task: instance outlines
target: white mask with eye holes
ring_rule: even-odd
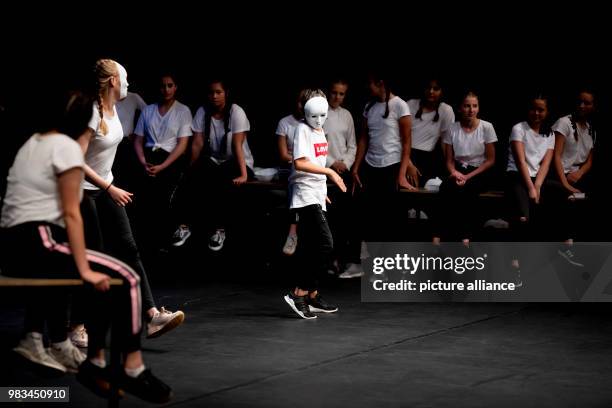
[[[128,89],[127,72],[123,66],[121,64],[117,63],[118,71],[119,71],[120,89],[120,99],[123,99],[127,97]]]
[[[315,129],[321,129],[327,118],[329,105],[327,99],[321,96],[315,96],[307,101],[304,106],[305,120],[308,125]]]

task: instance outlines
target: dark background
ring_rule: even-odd
[[[504,170],[508,136],[512,125],[525,119],[525,104],[530,95],[542,91],[550,95],[551,118],[570,113],[577,89],[586,86],[595,90],[598,98],[599,154],[605,157],[596,164],[607,181],[608,127],[611,64],[608,60],[609,38],[604,13],[585,3],[564,8],[557,14],[545,6],[470,6],[455,8],[435,3],[399,6],[388,4],[366,8],[311,4],[319,10],[306,8],[306,3],[297,4],[296,9],[258,5],[205,6],[201,9],[177,3],[158,5],[135,11],[113,3],[101,3],[89,10],[55,6],[32,13],[25,11],[5,15],[19,24],[2,28],[2,51],[0,103],[4,106],[2,168],[8,166],[16,149],[30,133],[38,109],[44,109],[45,95],[67,88],[91,85],[91,72],[95,60],[102,57],[112,58],[123,64],[128,72],[131,91],[140,93],[148,103],[153,102],[158,92],[157,82],[160,73],[169,70],[179,75],[179,100],[195,111],[205,97],[204,84],[213,76],[230,80],[234,101],[244,108],[251,122],[249,142],[255,157],[255,165],[264,167],[276,165],[276,143],[274,133],[278,120],[291,112],[297,90],[303,86],[326,87],[333,77],[347,78],[350,84],[347,105],[358,123],[367,98],[366,74],[373,69],[385,72],[396,81],[396,94],[407,100],[420,95],[422,81],[430,77],[443,78],[446,101],[456,108],[463,90],[472,88],[480,95],[481,117],[493,123],[498,135],[498,172]]]

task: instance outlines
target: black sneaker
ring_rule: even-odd
[[[146,401],[156,403],[164,403],[169,401],[173,395],[171,388],[153,375],[150,369],[145,369],[138,377],[134,378],[127,375],[122,367],[117,377],[120,388]]]
[[[111,374],[108,366],[104,368],[99,367],[87,360],[85,360],[79,367],[76,377],[77,381],[85,387],[97,395],[108,400],[111,396],[111,386],[110,382]],[[123,397],[124,393],[121,389],[117,389],[117,393],[119,398]]]
[[[558,254],[570,264],[577,267],[584,267],[584,264],[577,258],[575,254],[570,248],[565,248],[567,249],[558,249]]]
[[[337,311],[338,307],[334,305],[329,303],[322,298],[320,294],[317,294],[314,299],[307,295],[307,303],[309,307],[310,312],[315,312],[332,313]]]
[[[222,249],[224,244],[225,238],[226,238],[224,230],[218,229],[210,238],[208,247],[213,251],[218,251]]]
[[[313,314],[310,310],[305,298],[308,296],[295,296],[291,293],[290,293],[286,295],[285,294],[284,299],[289,305],[292,309],[296,313],[303,319],[315,319],[318,317]]]
[[[172,245],[176,247],[182,246],[191,235],[191,232],[188,226],[182,225],[177,228],[177,229],[173,235],[172,240]]]

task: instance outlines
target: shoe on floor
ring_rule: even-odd
[[[51,369],[61,373],[66,373],[67,371],[66,367],[57,360],[45,350],[42,339],[42,335],[37,333],[27,333],[26,335],[13,350],[15,352],[31,362]]]
[[[325,313],[332,313],[338,310],[337,306],[329,303],[322,298],[320,294],[316,293],[318,294],[313,298],[309,296],[306,297],[306,301],[309,306],[310,312],[316,313],[320,312]]]
[[[361,264],[349,263],[348,263],[346,268],[344,272],[341,273],[338,277],[342,279],[346,279],[355,278],[363,276],[364,272]]]
[[[95,365],[89,360],[85,360],[79,367],[76,377],[77,381],[86,388],[93,392],[95,394],[103,398],[108,399],[111,397],[111,385],[110,380],[112,376],[109,367],[102,368]],[[117,391],[118,397],[123,397],[124,393],[118,386]]]
[[[214,251],[218,251],[222,249],[226,238],[225,231],[220,229],[219,229],[210,237],[208,246],[210,250]]]
[[[567,248],[563,249],[560,249],[557,251],[560,256],[566,261],[570,264],[577,267],[584,267],[584,265],[582,261],[578,259],[574,251],[573,252],[571,248]]]
[[[135,378],[128,376],[123,368],[121,368],[115,377],[118,383],[119,388],[146,401],[156,403],[164,403],[169,401],[173,396],[172,389],[158,378],[154,376],[150,369],[145,369],[139,376]]]
[[[318,317],[310,311],[309,305],[306,302],[306,296],[295,296],[291,293],[290,293],[286,295],[285,294],[284,299],[294,312],[299,316],[304,319],[315,319]]]
[[[191,232],[188,226],[182,225],[178,227],[178,228],[173,235],[172,240],[172,245],[176,247],[182,246],[191,235]]]
[[[86,355],[75,346],[73,344],[68,338],[66,341],[61,343],[60,348],[53,344],[46,350],[50,355],[67,369],[67,371],[75,373],[78,371],[79,367],[86,359]]]
[[[184,321],[184,313],[181,311],[172,312],[161,306],[160,310],[147,325],[147,338],[156,338],[177,327]]]
[[[294,254],[296,250],[297,244],[297,239],[298,241],[297,235],[293,234],[289,234],[283,247],[283,253],[286,255],[290,256]]]

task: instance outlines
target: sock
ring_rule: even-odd
[[[139,367],[131,369],[132,368],[124,368],[126,375],[132,378],[137,378],[141,373],[145,371],[145,367],[144,364]]]
[[[103,359],[99,359],[101,358],[93,357],[95,358],[90,358],[89,361],[94,365],[100,368],[105,368],[106,366],[106,361]]]

